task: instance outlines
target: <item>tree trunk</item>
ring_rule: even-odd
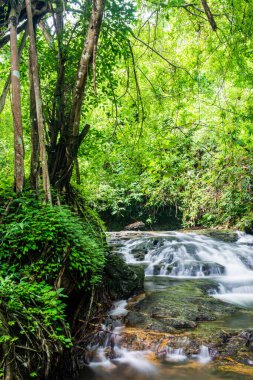
[[[44,140],[44,128],[42,108],[42,104],[40,92],[40,88],[38,67],[38,63],[36,47],[35,35],[34,31],[32,11],[31,4],[31,0],[26,0],[26,7],[30,40],[30,52],[32,71],[36,107],[37,121],[39,142],[41,163],[42,173],[42,180],[43,184],[44,196],[45,201],[51,203],[51,194],[49,177],[48,173],[47,160],[46,150]]]
[[[92,5],[92,13],[88,29],[87,36],[82,53],[80,61],[79,66],[74,94],[72,107],[69,126],[70,125],[72,129],[72,134],[74,138],[79,135],[80,120],[81,114],[81,108],[83,100],[84,93],[84,89],[86,84],[89,71],[93,61],[95,61],[94,52],[95,54],[100,31],[104,9],[104,0],[93,0]]]
[[[20,82],[19,59],[17,40],[17,26],[18,18],[17,9],[13,6],[10,13],[9,22],[10,40],[11,62],[11,77],[12,99],[12,109],[13,117],[14,137],[14,190],[18,193],[22,192],[24,184],[24,155],[23,132],[22,124],[21,103]]]
[[[60,149],[62,152],[62,144],[59,148],[57,142],[59,134],[63,137],[65,134],[65,95],[64,91],[65,83],[65,59],[63,45],[63,32],[64,28],[63,11],[63,4],[61,1],[56,3],[57,9],[52,11],[53,16],[53,20],[57,38],[58,55],[57,79],[54,93],[52,115],[49,127],[50,144],[50,148],[48,152],[49,158],[49,170],[51,182],[55,185],[55,171],[57,167],[55,164],[56,153],[58,154]],[[60,155],[61,160],[65,158]]]
[[[88,29],[78,69],[71,110],[69,120],[64,120],[64,126],[65,130],[60,131],[61,135],[60,140],[56,147],[55,151],[50,160],[50,178],[55,187],[61,190],[68,188],[72,174],[74,165],[78,152],[80,146],[88,131],[90,126],[86,125],[80,133],[80,127],[81,111],[84,95],[84,91],[90,69],[95,62],[96,49],[100,32],[104,9],[105,0],[92,0],[92,11]]]
[[[39,195],[39,187],[40,174],[39,151],[39,144],[38,129],[37,120],[36,103],[34,89],[34,85],[32,72],[31,53],[29,51],[29,69],[30,91],[30,112],[31,148],[30,174],[30,184],[32,189],[35,190],[37,195]]]
[[[3,90],[0,99],[0,114],[3,110],[5,105],[7,95],[10,88],[11,80],[11,73],[10,73],[7,79]],[[26,29],[22,37],[18,51],[19,57],[19,61],[25,45],[26,40],[28,33],[27,29]]]

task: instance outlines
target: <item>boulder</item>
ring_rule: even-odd
[[[143,291],[144,289],[144,267],[140,265],[136,266],[132,266],[125,263],[124,259],[116,253],[112,252],[107,256],[107,262],[105,270],[108,290],[111,295],[112,299],[126,299],[130,297]]]
[[[217,285],[211,280],[204,279],[202,280],[171,280],[167,279],[167,288],[153,292],[148,292],[145,299],[144,299],[131,309],[128,315],[128,321],[127,326],[135,328],[146,329],[152,326],[152,330],[168,332],[180,330],[190,330],[194,329],[203,321],[218,321],[230,316],[241,309],[233,305],[221,302],[207,294],[206,290]],[[211,326],[215,330],[217,326],[215,324]]]
[[[131,253],[134,257],[136,260],[143,261],[145,259],[145,255],[148,251],[144,249],[133,249],[131,252]]]
[[[225,267],[220,264],[212,262],[197,261],[191,260],[186,260],[182,263],[181,261],[176,261],[173,263],[167,266],[167,270],[166,274],[168,275],[172,274],[174,275],[178,275],[183,274],[181,275],[198,276],[200,272],[201,274],[205,276],[217,275],[221,275],[225,273]]]
[[[144,230],[146,226],[145,225],[143,222],[139,221],[136,222],[128,225],[124,228],[124,230],[129,231],[135,231]]]

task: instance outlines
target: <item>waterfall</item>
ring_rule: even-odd
[[[153,235],[145,234],[141,237],[130,239],[124,243],[120,250],[128,263],[135,264],[141,263],[146,266],[146,276],[167,276],[173,278],[195,279],[202,278],[213,278],[218,284],[217,291],[212,294],[215,297],[226,302],[233,303],[240,306],[253,307],[253,236],[238,232],[238,240],[234,243],[228,243],[195,233],[167,232],[169,233],[158,233]]]
[[[210,362],[211,360],[211,358],[209,352],[209,348],[207,346],[201,345],[199,351],[198,356],[197,354],[198,361],[202,364],[206,364]]]
[[[105,322],[101,327],[101,331],[97,334],[94,337],[90,344],[89,349],[93,354],[89,364],[92,369],[98,373],[105,370],[112,370],[119,365],[127,365],[132,368],[137,372],[151,374],[155,372],[155,367],[146,357],[151,353],[148,351],[130,351],[125,348],[121,347],[121,340],[120,333],[123,327],[124,318],[128,312],[126,308],[127,304],[127,300],[122,300],[115,302],[112,308],[108,313]]]
[[[173,349],[169,347],[168,347],[166,356],[166,360],[169,361],[179,362],[187,360],[187,356],[185,355],[184,350],[181,346],[181,348]]]

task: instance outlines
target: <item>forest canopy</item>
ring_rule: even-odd
[[[30,27],[26,1],[2,1],[0,5],[1,91],[0,109],[1,137],[0,167],[2,181],[9,187],[13,184],[16,191],[22,191],[24,184],[51,203],[51,191],[69,193],[70,185],[78,187],[90,205],[106,216],[110,215],[130,221],[140,219],[153,225],[161,211],[169,208],[186,225],[250,225],[252,218],[252,44],[252,1],[202,0],[187,2],[182,0],[164,1],[34,1],[30,2],[33,27]],[[15,17],[14,28],[17,34],[16,59],[20,73],[20,100],[16,101],[15,92],[10,91],[10,58],[13,46],[10,50],[11,25]],[[12,118],[16,132],[13,142]]]

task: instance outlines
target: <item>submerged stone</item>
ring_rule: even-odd
[[[201,261],[187,260],[182,263],[182,262],[178,260],[167,266],[166,271],[166,275],[180,275],[181,273],[185,275],[192,276],[196,276],[203,275],[201,276],[221,275],[225,273],[225,268],[223,265],[213,262]]]
[[[145,249],[133,249],[131,252],[131,253],[134,257],[136,260],[143,261],[145,257],[145,255],[147,252],[147,250]]]

